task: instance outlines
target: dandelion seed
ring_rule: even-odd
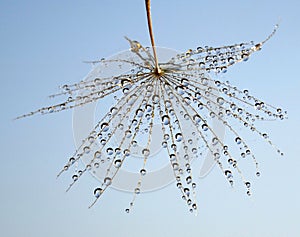
[[[78,160],[85,159],[86,167],[74,173],[68,190],[88,171],[102,169],[102,184],[93,190],[95,198],[92,207],[106,190],[111,185],[126,160],[131,156],[139,152],[143,159],[142,165],[138,170],[139,177],[132,191],[133,195],[130,206],[124,210],[129,213],[135,202],[137,195],[143,192],[143,181],[148,175],[147,163],[152,153],[151,146],[154,142],[153,137],[155,126],[162,132],[162,139],[158,142],[167,155],[170,168],[182,197],[191,212],[197,212],[196,189],[191,161],[201,155],[201,146],[211,153],[214,160],[229,183],[233,185],[233,177],[240,177],[250,195],[250,182],[245,179],[239,166],[239,160],[234,158],[235,150],[243,158],[251,157],[255,166],[256,175],[260,176],[257,160],[247,142],[247,138],[239,134],[240,128],[248,130],[270,144],[279,154],[283,153],[271,142],[269,134],[259,131],[256,125],[258,121],[277,119],[281,120],[287,117],[286,113],[280,108],[275,107],[253,96],[247,89],[241,90],[226,82],[214,78],[212,73],[225,73],[231,66],[249,59],[253,53],[259,51],[263,46],[275,33],[277,29],[277,25],[271,34],[263,41],[259,43],[242,43],[218,47],[199,47],[195,50],[190,49],[186,52],[177,54],[166,62],[160,63],[157,55],[152,28],[150,9],[150,0],[146,0],[148,26],[152,48],[144,48],[138,41],[134,41],[127,38],[131,48],[126,57],[115,59],[103,59],[89,63],[109,67],[114,64],[119,66],[130,65],[131,71],[119,75],[107,76],[103,75],[97,65],[86,79],[71,85],[62,85],[62,92],[50,97],[65,96],[66,100],[58,104],[42,108],[17,118],[22,118],[38,114],[48,114],[83,106],[113,96],[116,102],[97,123],[62,169],[58,176],[67,171],[76,164]],[[232,146],[226,145],[213,128],[212,119],[217,119],[226,129],[228,133],[228,139],[235,142]],[[118,136],[117,143],[112,142],[114,136]],[[141,151],[136,150],[138,146],[142,147]]]

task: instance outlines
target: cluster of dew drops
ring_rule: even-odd
[[[246,129],[256,134],[272,146],[282,155],[281,151],[273,144],[267,133],[260,131],[256,125],[257,121],[272,120],[284,120],[288,115],[280,108],[275,107],[255,97],[247,90],[241,90],[225,81],[214,79],[212,74],[225,73],[230,66],[240,62],[247,61],[252,53],[260,50],[264,43],[270,39],[276,32],[277,26],[267,39],[257,44],[250,42],[218,47],[200,47],[175,56],[165,63],[160,64],[162,72],[159,76],[155,72],[154,59],[151,53],[151,48],[145,48],[138,42],[127,39],[132,47],[127,58],[101,60],[90,63],[104,65],[109,68],[113,65],[120,67],[124,65],[130,66],[131,70],[125,73],[106,77],[95,67],[93,73],[88,75],[86,79],[75,84],[62,86],[62,91],[52,97],[67,96],[66,100],[58,104],[42,108],[17,118],[22,118],[39,113],[44,114],[52,113],[70,109],[100,100],[106,97],[113,96],[115,103],[97,123],[94,128],[70,158],[58,175],[59,176],[72,167],[82,158],[89,155],[82,169],[75,169],[69,189],[88,171],[104,166],[103,179],[100,186],[94,189],[95,200],[90,207],[94,205],[110,185],[126,160],[131,154],[139,153],[143,158],[143,163],[138,172],[139,176],[133,191],[133,198],[125,212],[130,212],[137,195],[142,192],[143,178],[147,173],[147,163],[151,154],[151,145],[154,125],[160,126],[163,135],[161,144],[170,163],[176,181],[176,185],[191,212],[197,211],[197,206],[195,190],[196,186],[192,173],[192,160],[202,155],[199,148],[203,147],[212,154],[214,160],[230,184],[233,185],[233,178],[235,174],[240,177],[246,188],[247,195],[251,195],[250,183],[243,175],[238,163],[237,157],[253,159],[256,170],[256,176],[260,175],[256,158],[246,140],[238,133],[239,129]],[[236,147],[226,144],[215,132],[212,125],[213,119],[219,120],[226,128],[228,139],[232,139]],[[112,139],[117,134],[119,138],[118,143],[113,143]],[[142,146],[142,150],[137,150],[136,146]]]

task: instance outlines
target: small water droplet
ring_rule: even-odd
[[[223,105],[224,103],[224,99],[222,97],[218,97],[217,99],[217,103],[220,105]]]
[[[157,95],[153,95],[152,98],[153,103],[155,104],[159,103],[160,99],[161,98]]]
[[[242,141],[240,137],[236,137],[235,140],[235,141],[238,145],[241,144],[241,140]]]
[[[162,115],[162,121],[164,125],[168,125],[170,123],[170,119],[168,115],[164,115],[163,117]]]
[[[145,174],[146,176],[146,170],[145,169],[141,169],[140,172],[140,174],[144,176]]]
[[[114,165],[116,168],[120,168],[122,164],[122,160],[120,159],[118,159],[114,161]]]
[[[146,148],[142,150],[142,154],[146,157],[148,157],[150,154],[150,150],[147,148]]]
[[[207,124],[203,124],[202,127],[203,131],[207,131],[208,129],[208,125]]]
[[[112,181],[113,180],[109,177],[106,177],[104,180],[104,184],[107,186],[111,185]]]
[[[73,181],[77,181],[78,179],[78,175],[73,175],[72,177]]]

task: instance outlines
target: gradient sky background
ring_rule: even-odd
[[[14,117],[51,103],[47,96],[57,91],[58,85],[77,82],[89,72],[90,66],[81,62],[109,56],[129,47],[123,36],[138,40],[145,45],[149,45],[148,33],[143,0],[53,1],[30,0],[26,1],[0,0],[0,60],[1,78],[0,95],[1,99],[0,134],[1,153],[0,192],[0,234],[5,237],[100,236],[157,236],[262,237],[300,236],[300,184],[299,134],[300,130],[299,83],[300,4],[297,0],[278,1],[264,0],[242,1],[200,1],[196,0],[178,1],[165,0],[152,2],[153,24],[157,45],[182,51],[204,45],[218,46],[253,40],[261,41],[272,31],[275,24],[281,19],[279,31],[265,46],[262,51],[253,55],[248,62],[235,65],[224,77],[239,88],[247,88],[256,96],[288,110],[289,120],[267,123],[266,128],[274,142],[286,153],[283,159],[269,146],[257,138],[256,154],[261,166],[262,174],[260,178],[253,177],[253,196],[249,199],[241,187],[230,188],[219,170],[215,169],[204,179],[198,180],[198,199],[199,213],[197,217],[189,213],[181,200],[177,189],[172,185],[162,190],[138,196],[133,212],[129,216],[124,211],[131,199],[132,195],[110,189],[93,209],[86,208],[93,199],[92,192],[98,181],[88,175],[68,193],[64,192],[70,180],[69,174],[56,181],[56,174],[75,149],[72,134],[72,111],[45,116],[39,116],[12,122]]]

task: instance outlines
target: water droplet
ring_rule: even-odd
[[[181,80],[181,84],[184,86],[188,86],[189,82],[188,84],[189,80],[186,78],[182,78]]]
[[[245,182],[246,187],[249,188],[250,188],[251,185],[250,182]]]
[[[178,170],[179,168],[179,167],[178,163],[173,163],[172,166],[173,166],[173,170]]]
[[[165,141],[163,142],[162,143],[162,147],[165,148],[167,147],[167,142]]]
[[[108,155],[112,155],[113,153],[113,148],[109,147],[109,149],[108,147],[106,151]]]
[[[78,174],[77,176],[76,174],[72,176],[73,181],[77,181],[78,179]]]
[[[148,157],[150,154],[150,150],[146,148],[142,150],[142,154],[146,157]]]
[[[202,127],[203,131],[207,131],[208,129],[208,125],[207,124],[203,124]]]
[[[146,176],[146,170],[145,169],[141,169],[140,172],[140,174],[144,176],[145,174]]]
[[[84,153],[87,154],[90,152],[90,147],[89,146],[85,146],[83,149]]]
[[[100,129],[101,128],[103,132],[107,132],[109,129],[109,124],[105,122],[104,122],[100,125]]]
[[[241,140],[242,141],[240,137],[236,137],[235,140],[235,141],[238,145],[241,144]]]
[[[159,103],[160,99],[161,98],[157,95],[153,95],[152,98],[153,103],[155,104]]]
[[[114,165],[116,168],[120,168],[122,164],[122,160],[118,159],[114,161]]]
[[[233,173],[229,170],[225,170],[225,172],[224,172],[226,177],[229,179],[233,177],[232,174]]]
[[[182,138],[182,134],[181,133],[177,133],[175,136],[175,138],[177,142],[181,142],[183,137]]]
[[[135,194],[140,194],[140,188],[135,188],[135,191],[134,189]]]
[[[109,177],[106,177],[104,180],[104,184],[107,186],[111,185],[112,181],[113,180]]]
[[[142,117],[144,113],[144,111],[143,110],[139,108],[139,109],[136,110],[136,116],[138,117]]]
[[[175,88],[177,92],[181,95],[183,95],[185,92],[185,87],[181,85],[177,86]]]
[[[256,172],[256,176],[259,177],[260,176],[260,172]]]
[[[126,210],[125,208],[125,212],[128,213],[131,211],[127,208]]]
[[[103,189],[99,188],[96,188],[94,191],[94,196],[97,198],[99,198],[103,192]]]
[[[184,188],[184,192],[188,197],[190,195],[190,191],[189,188]]]
[[[73,158],[72,156],[69,160],[69,161],[70,164],[74,164],[75,160],[74,156]]]
[[[163,117],[162,115],[162,121],[164,125],[168,125],[170,121],[170,119],[168,115],[164,115]]]
[[[220,105],[223,105],[224,103],[224,99],[222,97],[218,97],[217,99],[217,103]]]
[[[189,175],[186,179],[186,183],[189,184],[192,182],[192,177],[190,176]]]
[[[193,119],[197,125],[198,124],[201,122],[201,117],[197,114],[196,113],[193,117]]]

